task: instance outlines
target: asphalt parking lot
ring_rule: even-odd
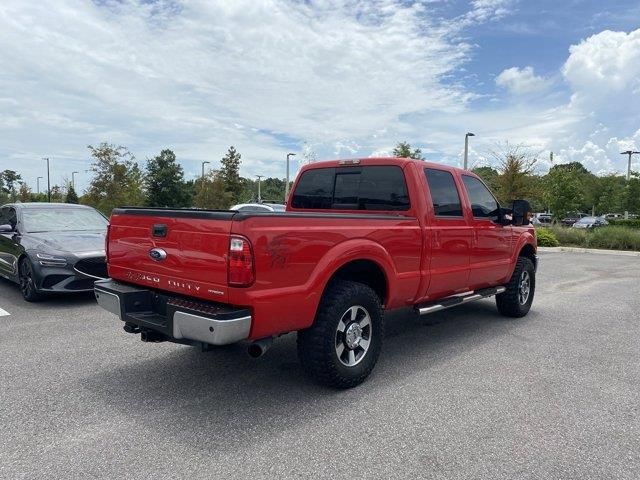
[[[388,315],[388,336],[379,364],[368,382],[350,391],[331,391],[315,385],[303,376],[296,358],[294,335],[284,336],[262,359],[250,360],[242,346],[230,346],[206,353],[173,344],[145,344],[122,331],[119,320],[97,307],[91,296],[57,298],[41,304],[23,304],[16,287],[0,281],[0,307],[11,315],[0,317],[0,478],[467,478],[513,479],[518,478],[640,478],[640,258],[563,252],[542,254],[534,309],[524,320],[500,318],[491,299],[420,319],[407,310]]]

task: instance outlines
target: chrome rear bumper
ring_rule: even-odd
[[[125,322],[125,330],[132,333],[151,331],[161,335],[161,339],[183,343],[198,343],[214,345],[222,345],[234,343],[248,338],[250,333],[252,318],[249,310],[218,303],[172,297],[162,293],[106,279],[95,283],[94,292],[99,305]]]

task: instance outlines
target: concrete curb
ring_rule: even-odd
[[[548,252],[550,253],[557,252],[591,253],[596,254],[610,255],[623,256],[627,256],[640,257],[640,251],[607,250],[605,249],[595,249],[575,247],[564,247],[538,247],[538,252]]]

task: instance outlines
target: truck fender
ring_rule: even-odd
[[[388,252],[379,244],[373,241],[361,238],[346,241],[336,245],[324,255],[311,274],[306,286],[306,291],[319,293],[312,298],[308,298],[315,316],[322,295],[333,276],[338,270],[352,261],[361,260],[368,260],[380,267],[387,281],[387,291],[385,297],[386,301],[395,297],[395,284],[390,279],[398,278],[395,266]]]
[[[510,270],[509,279],[511,276],[515,268],[517,260],[525,246],[530,245],[533,249],[534,254],[537,250],[537,244],[535,239],[533,235],[529,232],[525,232],[519,237],[515,248],[513,254],[511,261],[512,266]]]

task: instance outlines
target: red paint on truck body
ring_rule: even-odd
[[[506,283],[514,268],[520,251],[527,244],[536,249],[535,232],[532,227],[502,226],[486,220],[474,219],[461,175],[475,175],[451,167],[408,159],[380,158],[358,160],[357,167],[398,165],[404,174],[411,205],[407,211],[311,210],[297,209],[287,204],[287,214],[257,214],[225,213],[225,218],[189,218],[188,214],[172,217],[170,213],[142,215],[113,214],[109,231],[109,275],[117,280],[201,299],[250,308],[253,317],[250,340],[307,328],[312,324],[324,289],[337,270],[353,261],[365,260],[374,264],[383,272],[387,285],[383,300],[386,309],[408,306],[456,293]],[[453,175],[465,215],[451,220],[435,216],[424,168],[443,170]],[[229,241],[233,234],[250,241],[255,279],[249,287],[228,286]],[[295,192],[303,172],[313,169],[349,167],[342,161],[318,162],[303,167],[291,191]],[[148,255],[153,247],[166,251],[167,259],[159,263]],[[153,237],[152,232],[157,225],[166,225],[167,237]]]

